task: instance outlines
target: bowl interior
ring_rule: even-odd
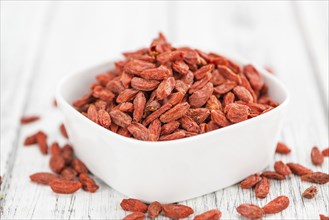
[[[100,65],[86,69],[82,71],[78,71],[65,77],[61,82],[58,88],[58,92],[59,98],[62,97],[70,106],[73,102],[73,101],[81,97],[89,92],[89,87],[91,83],[96,81],[96,75],[106,72],[110,70],[114,67],[113,62],[107,62]]]

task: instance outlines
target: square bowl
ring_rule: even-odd
[[[171,203],[189,199],[213,192],[237,183],[249,175],[261,171],[272,161],[279,135],[281,131],[289,97],[287,90],[283,84],[274,76],[262,68],[255,66],[261,74],[269,88],[269,96],[281,104],[270,111],[251,119],[216,130],[195,136],[172,141],[154,142],[147,142],[121,136],[108,130],[93,122],[73,108],[72,102],[86,93],[90,83],[94,81],[97,74],[110,70],[113,66],[114,62],[107,62],[66,76],[58,85],[56,95],[58,106],[64,116],[64,123],[77,156],[87,165],[91,172],[114,189],[129,197],[136,198],[146,202],[158,201],[162,203]],[[231,56],[227,56],[240,65],[248,64],[249,62],[241,58],[235,59]]]

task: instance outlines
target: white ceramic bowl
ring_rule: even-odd
[[[269,88],[269,96],[280,103],[278,107],[266,113],[252,119],[217,130],[196,136],[173,141],[157,142],[146,142],[124,137],[105,129],[87,118],[73,108],[71,104],[74,100],[80,97],[88,91],[90,83],[94,81],[96,75],[112,68],[114,62],[107,62],[69,75],[62,80],[58,87],[56,97],[58,105],[64,116],[64,123],[66,127],[72,144],[78,157],[82,159],[91,171],[93,173],[114,189],[129,197],[137,198],[146,202],[158,201],[164,203],[171,203],[189,199],[213,192],[236,183],[240,181],[249,175],[262,170],[271,162],[282,126],[285,112],[289,98],[287,90],[277,78],[261,68],[257,68],[263,76]],[[246,60],[233,58],[238,64],[248,64]]]

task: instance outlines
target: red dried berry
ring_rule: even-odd
[[[329,148],[326,148],[322,150],[322,155],[328,157],[329,157]]]
[[[288,168],[289,167],[293,174],[300,176],[301,176],[312,173],[313,171],[299,164],[295,163],[287,163]]]
[[[310,199],[314,198],[318,191],[316,186],[311,186],[305,190],[302,195],[304,198]]]
[[[248,177],[240,183],[240,187],[244,189],[249,189],[256,185],[260,180],[260,175],[258,174],[254,174]]]
[[[123,220],[143,220],[145,218],[145,214],[141,212],[134,212],[130,214],[123,218]]]
[[[80,160],[76,158],[77,159],[73,159],[72,164],[72,166],[75,171],[80,174],[83,173],[88,173],[88,169],[84,163]]]
[[[65,162],[64,158],[60,155],[54,155],[50,157],[49,165],[52,171],[56,173],[60,173],[64,168],[65,166]]]
[[[219,220],[222,214],[219,210],[215,209],[211,210],[210,210],[203,213],[194,217],[194,220]]]
[[[79,176],[79,181],[81,182],[83,190],[94,193],[95,192],[96,192],[99,187],[93,179],[85,173],[81,173]]]
[[[78,173],[73,169],[69,167],[68,167],[64,169],[63,169],[60,174],[60,178],[62,179],[69,180],[74,180]]]
[[[37,173],[30,175],[30,180],[33,182],[46,185],[49,185],[51,181],[52,181],[58,178],[57,176],[51,173],[45,172],[40,172],[38,173]]]
[[[286,196],[280,196],[271,201],[266,205],[263,208],[265,214],[274,214],[282,211],[288,207],[289,205],[289,198]]]
[[[154,202],[152,202],[148,207],[148,216],[151,218],[155,218],[161,213],[162,209],[162,207],[160,203],[156,201]]]
[[[280,174],[283,175],[288,175],[292,173],[289,167],[290,166],[288,166],[284,163],[281,161],[277,161],[276,163],[275,161],[274,167],[275,171]]]
[[[281,142],[280,141],[277,145],[276,150],[277,153],[284,154],[289,154],[291,151],[291,149],[285,144]]]
[[[65,127],[63,123],[60,125],[60,131],[62,135],[66,138],[68,138],[68,135]]]
[[[324,161],[324,157],[322,153],[321,152],[318,147],[314,146],[311,151],[311,159],[313,164],[316,165],[322,165],[323,161]]]
[[[179,204],[166,204],[161,206],[163,210],[164,216],[175,219],[187,218],[189,216],[194,213],[193,209],[187,206]]]
[[[81,188],[81,183],[77,181],[73,181],[60,179],[57,179],[50,182],[50,186],[53,191],[53,192],[63,194],[71,194],[75,192]]]
[[[36,140],[38,144],[40,150],[42,154],[46,155],[48,152],[47,136],[44,132],[40,131],[36,134]]]
[[[119,206],[121,206],[123,210],[128,211],[136,212],[140,212],[144,213],[147,212],[148,206],[139,200],[130,198],[131,199],[123,199]]]
[[[329,217],[322,214],[319,215],[320,219],[321,220],[329,220]]]
[[[262,199],[266,197],[268,195],[270,188],[270,181],[265,177],[263,177],[261,181],[257,183],[257,184],[255,188],[255,194],[257,198],[262,198]]]
[[[328,174],[321,172],[315,172],[301,176],[301,180],[303,181],[315,183],[321,184],[325,184],[329,182],[329,174]]]
[[[36,121],[40,119],[40,116],[34,115],[30,116],[23,116],[20,121],[21,121],[21,124],[26,124]]]
[[[263,209],[256,205],[252,204],[240,204],[236,209],[239,214],[246,218],[253,219],[258,219],[263,217],[264,215],[264,213]]]
[[[53,155],[60,155],[61,153],[61,149],[58,143],[56,142],[55,142],[51,145],[50,150],[50,154]]]
[[[269,179],[282,180],[286,179],[285,178],[285,176],[276,172],[272,171],[265,171],[260,175],[263,177],[265,177]]]

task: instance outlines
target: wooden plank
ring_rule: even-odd
[[[39,65],[38,60],[42,54],[42,49],[44,41],[41,37],[42,33],[47,30],[46,25],[49,20],[45,18],[48,13],[51,13],[52,8],[49,8],[49,4],[44,2],[40,3],[30,2],[25,2],[21,4],[18,2],[1,2],[1,55],[1,80],[1,158],[0,175],[4,177],[4,185],[6,185],[6,174],[12,167],[16,152],[17,144],[17,138],[21,131],[19,120],[23,112],[27,114],[40,113],[40,110],[32,111],[26,111],[26,99],[30,92],[30,87],[33,80],[33,76]]]
[[[328,20],[329,1],[302,1],[300,2],[294,2],[293,6],[296,17],[303,39],[308,55],[309,59],[312,64],[312,71],[316,79],[317,86],[320,91],[319,91],[322,95],[322,100],[326,105],[327,113],[328,115],[328,99],[329,101],[328,93],[329,95],[328,88],[328,71],[329,73],[328,64],[329,57],[328,52],[328,25],[329,27]]]

